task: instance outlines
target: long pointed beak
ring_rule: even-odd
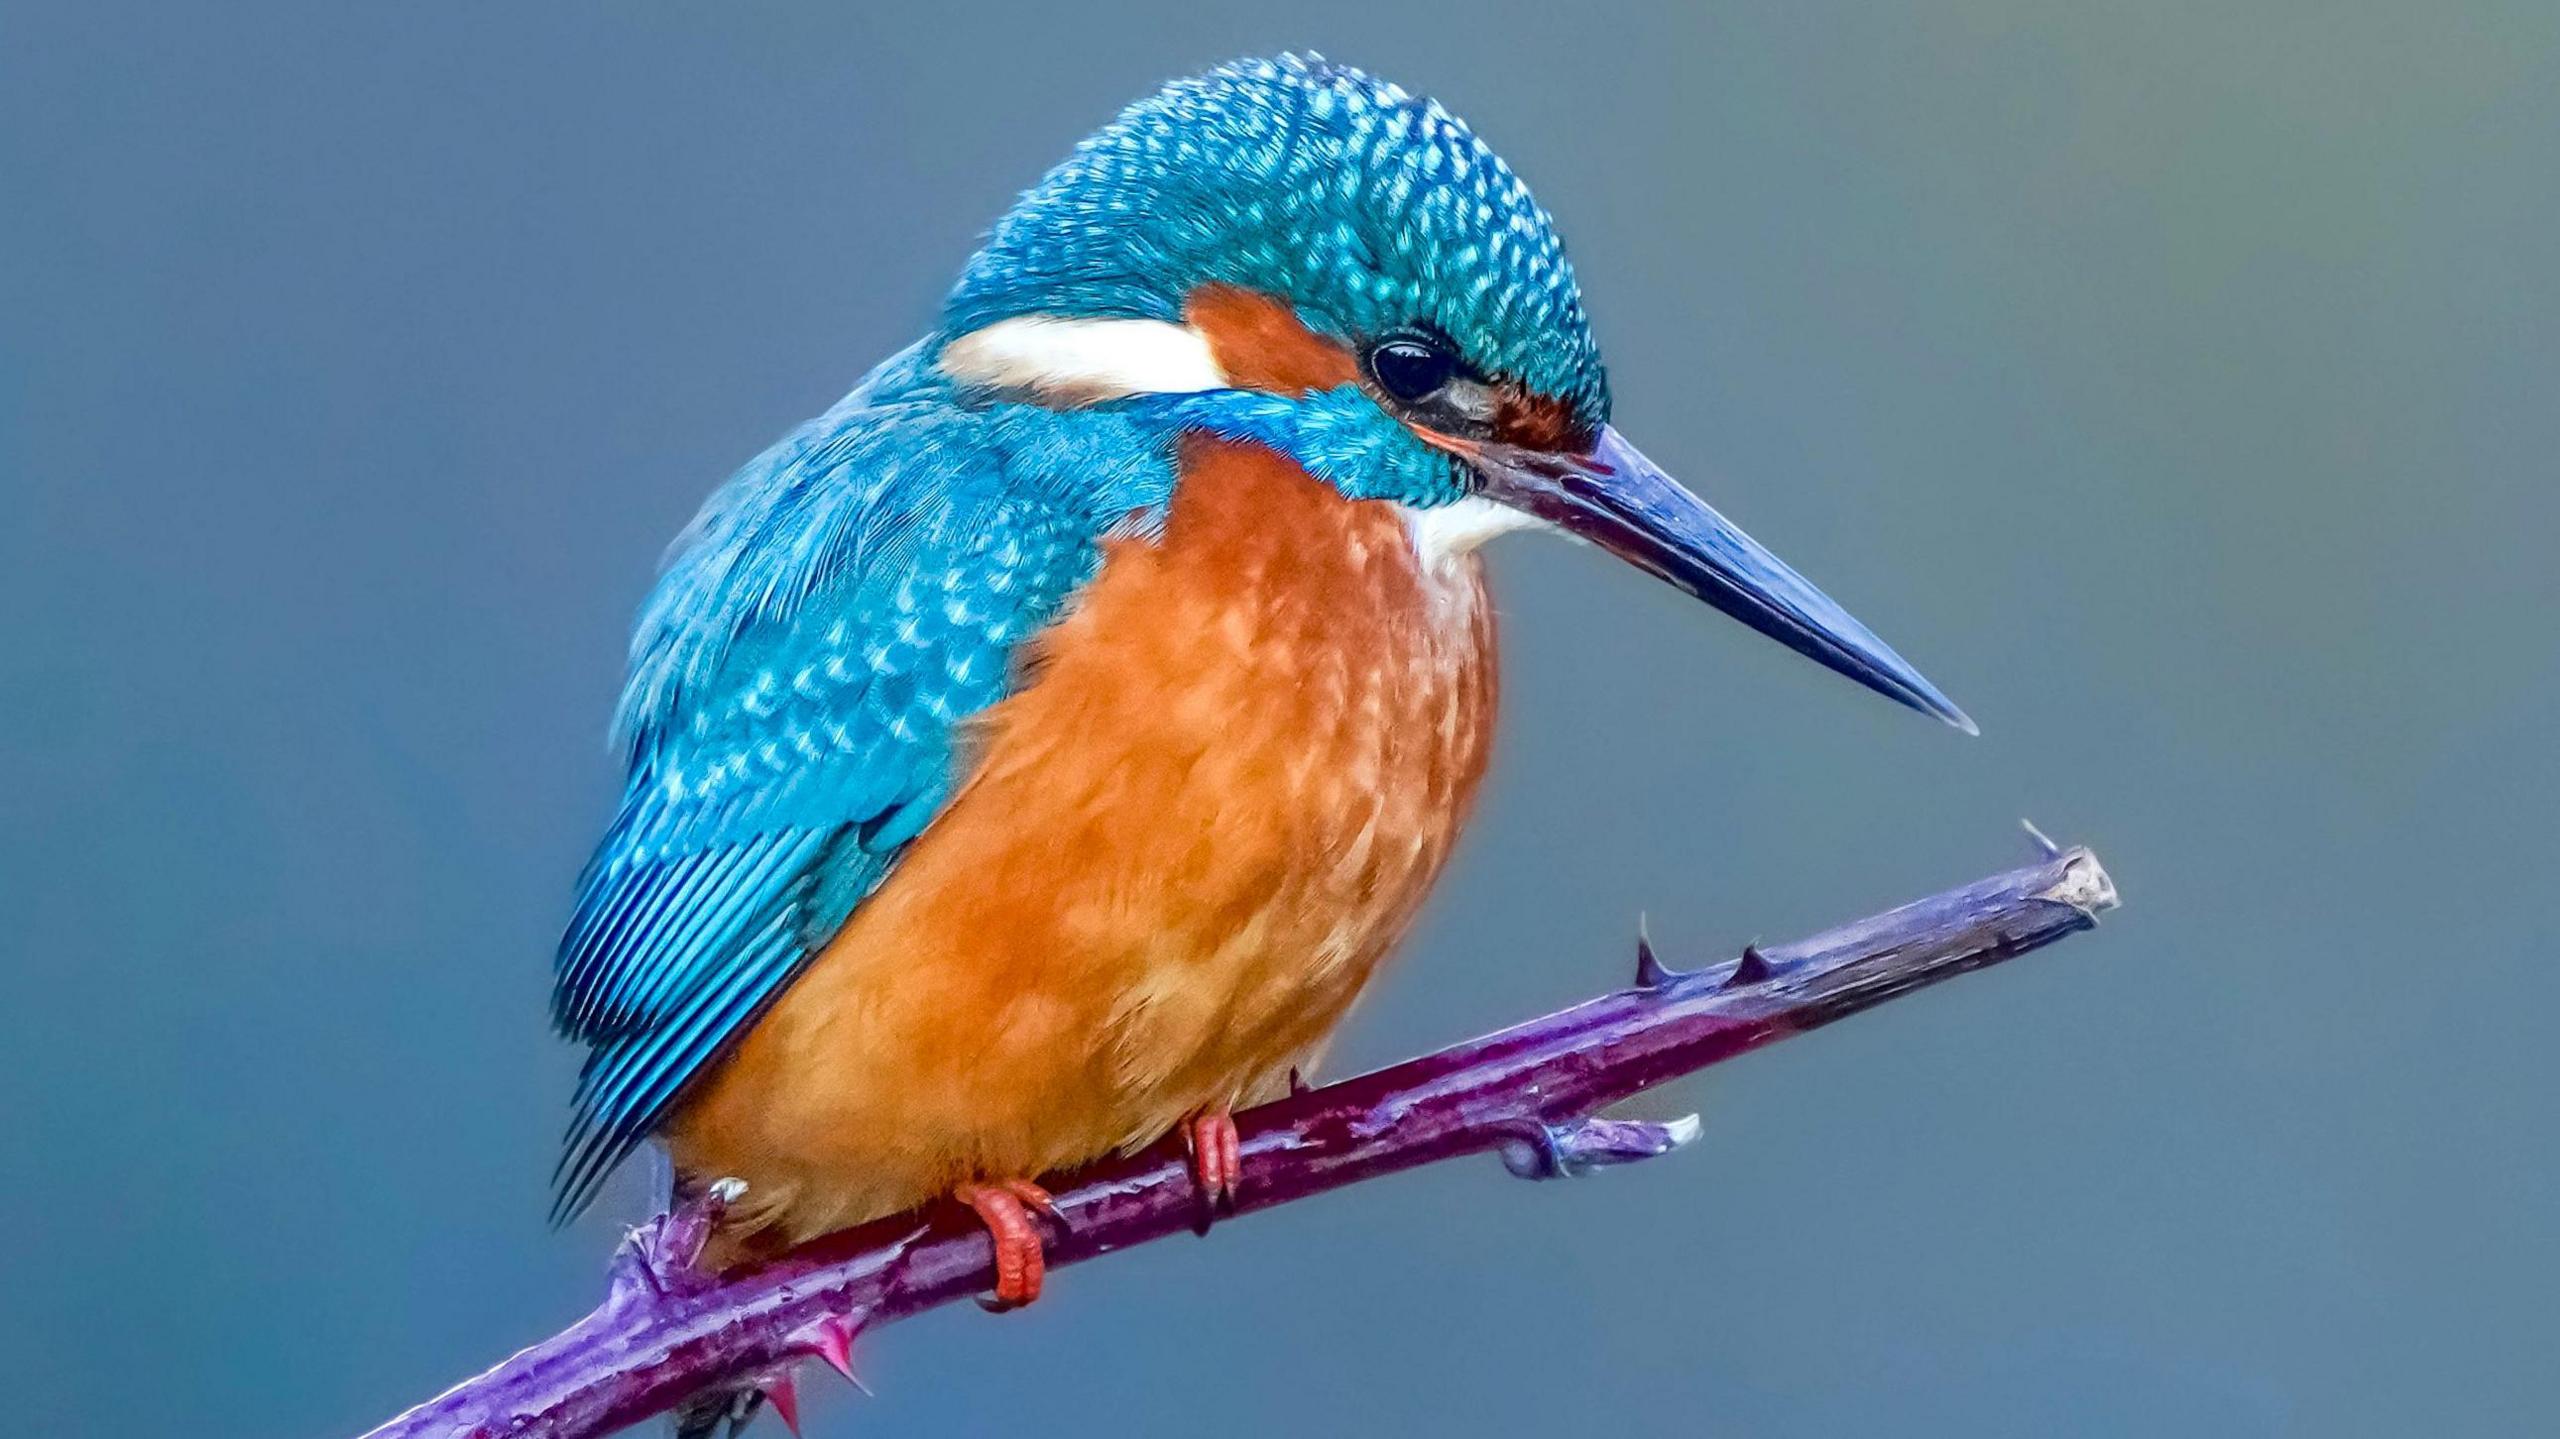
[[[1780,643],[1913,709],[1932,714],[1968,734],[1979,733],[1976,724],[1919,672],[1834,601],[1646,458],[1611,427],[1587,455],[1567,456],[1499,443],[1435,439],[1467,461],[1479,473],[1485,497],[1559,526],[1718,608]]]

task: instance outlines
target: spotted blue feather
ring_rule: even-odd
[[[558,1183],[561,1214],[581,1208],[605,1175],[662,1120],[687,1083],[788,983],[938,812],[952,785],[957,725],[1008,692],[1017,646],[1046,623],[1093,570],[1115,506],[1160,504],[1172,481],[1165,434],[1126,421],[1108,437],[1125,454],[1126,494],[1095,488],[1090,465],[1062,466],[1072,480],[1042,474],[1045,446],[1025,444],[1009,408],[915,412],[914,396],[934,385],[910,355],[894,362],[843,405],[752,464],[715,498],[684,542],[642,619],[621,726],[632,769],[621,811],[588,871],[557,964],[554,1012],[562,1030],[594,1047],[580,1084]]]
[[[1352,385],[1304,396],[1230,390],[1131,396],[1064,409],[955,388],[934,363],[948,339],[1013,316],[1179,319],[1194,288],[1219,282],[1285,298],[1313,331],[1349,343],[1416,326],[1448,336],[1476,366],[1566,403],[1590,430],[1607,419],[1608,393],[1571,273],[1546,217],[1503,163],[1438,105],[1312,56],[1241,62],[1171,86],[1130,108],[1022,198],[960,278],[936,332],[885,364],[842,402],[756,459],[715,495],[685,535],[640,619],[616,731],[629,765],[622,807],[587,870],[555,964],[554,1015],[563,1032],[590,1046],[557,1179],[557,1215],[572,1215],[884,881],[962,783],[961,727],[1020,682],[1020,652],[1098,571],[1105,536],[1161,534],[1181,435],[1200,432],[1274,447],[1351,498],[1440,506],[1465,494],[1464,474]]]

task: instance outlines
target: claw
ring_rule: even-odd
[[[1066,1219],[1048,1190],[1030,1181],[1009,1181],[1004,1187],[1039,1218],[1063,1233],[1068,1227]]]
[[[661,1297],[700,1286],[708,1278],[695,1267],[732,1204],[747,1192],[745,1182],[729,1177],[713,1183],[627,1235],[615,1262],[614,1289],[627,1293],[642,1289]]]
[[[1217,1108],[1202,1111],[1183,1122],[1180,1130],[1190,1157],[1192,1174],[1201,1205],[1194,1230],[1205,1235],[1219,1212],[1233,1212],[1242,1177],[1240,1137],[1230,1109]]]

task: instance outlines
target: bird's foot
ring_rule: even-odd
[[[1045,1276],[1045,1249],[1034,1214],[1057,1223],[1059,1216],[1050,1193],[1028,1179],[962,1183],[951,1192],[954,1199],[970,1208],[989,1231],[994,1248],[996,1279],[992,1295],[979,1300],[990,1312],[1002,1312],[1030,1304],[1040,1296]]]
[[[744,1182],[723,1178],[679,1199],[670,1210],[628,1234],[616,1266],[616,1289],[639,1290],[661,1296],[690,1292],[709,1283],[699,1264],[713,1232],[720,1227],[731,1205],[747,1191]]]
[[[1239,1132],[1230,1109],[1222,1106],[1202,1110],[1184,1120],[1180,1128],[1201,1204],[1196,1229],[1205,1234],[1218,1213],[1232,1213],[1242,1176]]]

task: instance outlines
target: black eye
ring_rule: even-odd
[[[1402,336],[1379,342],[1369,353],[1369,367],[1374,380],[1388,395],[1407,405],[1420,405],[1439,395],[1461,372],[1460,362],[1446,347],[1431,339],[1414,336]]]

